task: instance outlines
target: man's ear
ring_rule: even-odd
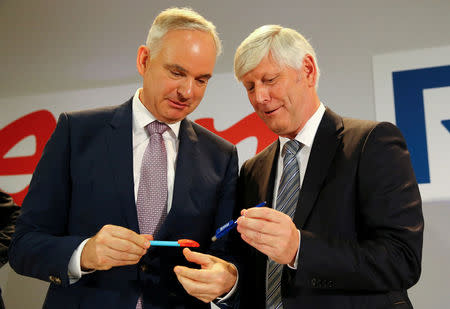
[[[316,83],[317,75],[317,70],[316,65],[314,59],[310,54],[306,54],[303,59],[303,63],[302,67],[303,73],[307,81],[309,86],[315,87]]]
[[[143,76],[146,70],[149,63],[150,57],[150,50],[147,46],[143,45],[141,45],[138,49],[137,53],[136,66],[138,71],[141,76]]]

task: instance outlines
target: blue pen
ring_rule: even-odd
[[[237,226],[237,220],[231,220],[216,230],[215,234],[216,235],[212,237],[212,240],[213,242],[227,234],[227,233],[235,227]],[[253,207],[261,207],[266,205],[266,203],[265,201],[261,203]]]

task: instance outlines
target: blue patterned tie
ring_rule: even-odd
[[[143,156],[136,204],[137,208],[138,221],[141,234],[155,234],[159,229],[167,215],[167,200],[168,196],[167,173],[167,154],[162,134],[170,128],[166,124],[155,121],[145,127],[150,136],[149,141]],[[142,296],[137,301],[136,309],[143,309]]]
[[[276,209],[277,210],[286,214],[293,218],[298,201],[300,187],[299,164],[296,158],[297,153],[298,153],[303,145],[299,142],[295,140],[289,140],[284,147],[285,154],[283,160],[283,171],[278,190]],[[281,294],[281,281],[283,266],[268,258],[267,265],[266,299],[266,308],[274,308],[276,309],[283,308]]]

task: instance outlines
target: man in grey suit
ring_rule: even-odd
[[[238,210],[238,233],[235,233],[236,254],[240,256],[240,308],[340,308],[412,308],[406,291],[418,281],[421,270],[421,256],[424,225],[421,206],[421,199],[405,141],[398,128],[391,124],[345,118],[334,113],[319,100],[316,90],[319,77],[319,70],[314,50],[306,39],[294,30],[276,25],[267,25],[257,29],[244,40],[236,51],[234,66],[236,76],[246,89],[250,102],[258,115],[280,138],[242,166],[239,181],[239,204],[241,208],[266,200],[269,207]]]
[[[150,29],[146,44],[139,47],[137,54],[137,70],[143,78],[143,87],[137,90],[133,97],[122,105],[85,111],[61,114],[55,131],[47,144],[32,179],[10,250],[11,265],[18,273],[51,282],[44,306],[50,308],[209,308],[209,302],[228,293],[235,284],[237,276],[236,268],[231,264],[224,248],[224,241],[212,243],[210,238],[219,226],[231,219],[234,206],[238,164],[236,147],[186,118],[200,103],[212,74],[216,59],[221,47],[214,25],[192,10],[173,8],[159,14]],[[149,240],[176,240],[184,238],[192,239],[200,244],[200,252],[163,247],[150,247]],[[153,133],[152,126],[162,130]]]

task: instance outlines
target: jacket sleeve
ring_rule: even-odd
[[[397,127],[388,123],[380,123],[373,128],[367,136],[361,149],[355,180],[350,186],[356,186],[355,207],[355,224],[357,228],[356,241],[333,235],[324,236],[306,229],[301,231],[302,236],[299,258],[299,271],[297,271],[297,283],[312,288],[347,290],[383,291],[406,289],[418,282],[421,270],[421,259],[424,223],[422,214],[420,194],[405,141]]]
[[[238,172],[238,161],[237,150],[234,145],[231,153],[220,193],[218,197],[218,206],[215,225],[216,230],[218,228],[233,218],[233,213],[236,208],[236,195]],[[237,261],[235,257],[231,252],[232,241],[228,234],[222,238],[212,243],[210,253],[231,263],[237,267]],[[239,304],[239,290],[236,288],[233,294],[225,294],[229,297],[222,302],[214,301],[215,304],[220,308],[237,308]]]
[[[16,229],[9,251],[10,265],[17,273],[65,286],[69,285],[68,272],[68,263],[73,252],[82,241],[83,237],[73,236],[68,236],[67,226],[71,201],[70,156],[70,123],[67,114],[61,114],[54,132],[47,144],[33,175],[28,192],[22,206],[22,213],[17,222]]]
[[[238,161],[237,150],[235,146],[233,146],[233,150],[230,154],[225,174],[217,198],[217,205],[218,203],[215,219],[214,226],[215,230],[233,218],[233,213],[236,206],[236,193],[238,173]],[[230,240],[227,234],[219,241],[212,242],[211,253],[216,254],[229,261],[234,262],[233,258],[229,253]]]

